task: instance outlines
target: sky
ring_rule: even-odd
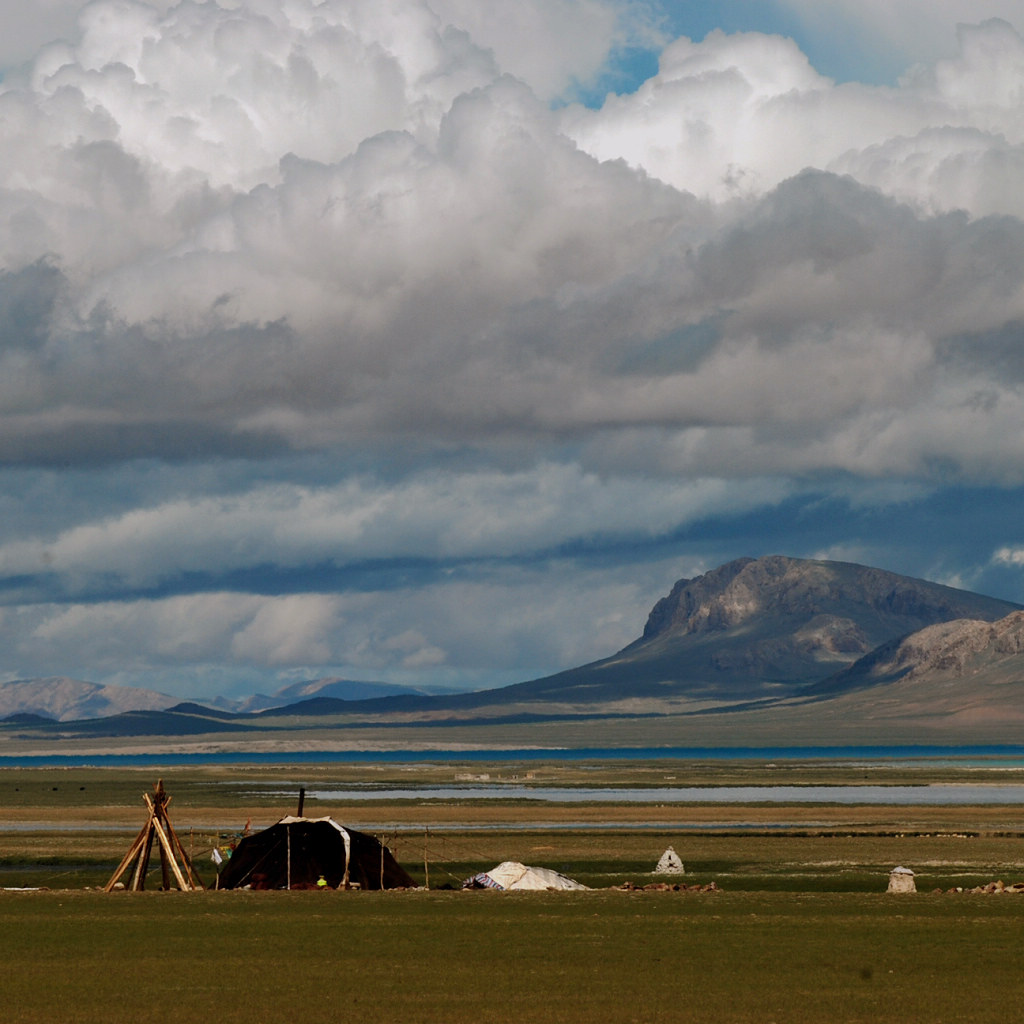
[[[675,583],[738,557],[774,554],[855,561],[1024,603],[1024,0],[664,0],[139,0],[0,0],[0,681],[63,676],[200,698],[266,693],[300,680],[335,677],[468,690],[527,680],[610,655],[640,635],[652,604]]]

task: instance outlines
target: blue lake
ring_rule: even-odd
[[[899,746],[736,747],[547,748],[453,750],[382,750],[250,752],[243,751],[211,753],[55,754],[36,756],[0,756],[0,767],[127,766],[174,766],[212,764],[265,765],[310,764],[497,762],[573,762],[623,760],[759,760],[767,762],[788,760],[876,762],[947,761],[961,765],[973,764],[1008,767],[1024,767],[1024,746],[1010,745],[972,746],[903,745]]]

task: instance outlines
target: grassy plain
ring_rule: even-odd
[[[997,879],[1024,880],[1024,809],[1018,805],[655,804],[464,799],[387,800],[387,789],[450,785],[456,774],[487,774],[491,783],[518,781],[529,770],[532,786],[620,786],[971,782],[1022,782],[1019,771],[938,763],[897,765],[654,763],[578,765],[358,765],[137,769],[0,769],[0,886],[47,886],[47,891],[0,891],[0,979],[4,1024],[166,1022],[209,1018],[220,1024],[392,1019],[407,1022],[829,1022],[1003,1022],[1014,1019],[1024,991],[1024,896],[952,894],[944,890]],[[380,787],[380,799],[345,803],[307,795],[305,813],[327,815],[385,837],[401,863],[431,891],[380,893],[99,893],[144,819],[143,796],[160,774],[172,797],[171,818],[205,881],[213,881],[209,849],[251,822],[258,829],[295,810],[300,785],[312,794],[368,785]],[[554,867],[596,888],[593,892],[524,894],[441,890],[506,858]],[[622,891],[614,885],[652,882],[653,864],[670,843],[681,854],[690,886],[714,881],[721,891]],[[918,895],[885,895],[887,873],[897,863],[917,872]]]
[[[968,1022],[1000,1024],[1016,1018],[1024,991],[1020,941],[1024,919],[1018,897],[894,897],[875,894],[631,893],[606,890],[579,894],[506,894],[490,892],[105,894],[86,892],[0,894],[0,975],[7,1023],[153,1024],[210,1019],[226,1024],[271,1024],[300,1020],[307,1024],[355,1019],[430,1022],[723,1022]]]
[[[577,764],[406,764],[128,768],[0,768],[0,884],[62,888],[103,885],[146,818],[142,797],[160,774],[172,798],[171,817],[203,880],[213,883],[212,848],[240,835],[247,823],[257,830],[296,810],[299,788],[306,788],[305,814],[331,814],[336,820],[380,834],[418,882],[454,883],[505,858],[553,867],[596,887],[646,881],[665,846],[673,845],[686,864],[688,883],[715,882],[731,891],[877,891],[891,867],[903,863],[918,872],[920,888],[968,886],[997,878],[1024,879],[1024,807],[1015,804],[970,806],[773,803],[627,803],[599,797],[613,787],[792,785],[922,785],[934,782],[1019,782],[1023,773],[996,766],[964,768],[944,762],[869,766],[821,762],[776,765],[665,762]],[[537,789],[588,787],[592,800],[560,803],[526,799],[475,799],[468,795],[436,797],[430,793],[470,774],[493,787],[524,782]],[[358,788],[380,797],[346,801],[333,795]],[[394,788],[423,795],[417,798],[389,799]]]

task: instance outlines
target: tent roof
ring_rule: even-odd
[[[389,850],[374,836],[342,826],[328,816],[317,818],[286,816],[266,829],[243,838],[220,872],[221,888],[233,888],[248,885],[258,888],[282,888],[315,885],[321,875],[332,888],[354,884],[366,889],[414,887],[416,883],[398,864]]]
[[[531,890],[535,891],[552,890],[584,890],[588,887],[551,869],[540,867],[531,867],[518,862],[506,861],[486,872],[474,876],[465,883],[468,886],[476,885],[504,890]]]
[[[349,831],[342,826],[329,816],[323,816],[318,818],[302,817],[287,815],[274,824],[279,825],[287,825],[299,823],[325,823],[333,827],[342,833]]]

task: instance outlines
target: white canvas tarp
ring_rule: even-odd
[[[523,890],[586,890],[588,887],[551,869],[540,867],[530,867],[518,862],[503,862],[492,869],[475,876],[464,883],[464,887],[480,886],[510,891]]]

